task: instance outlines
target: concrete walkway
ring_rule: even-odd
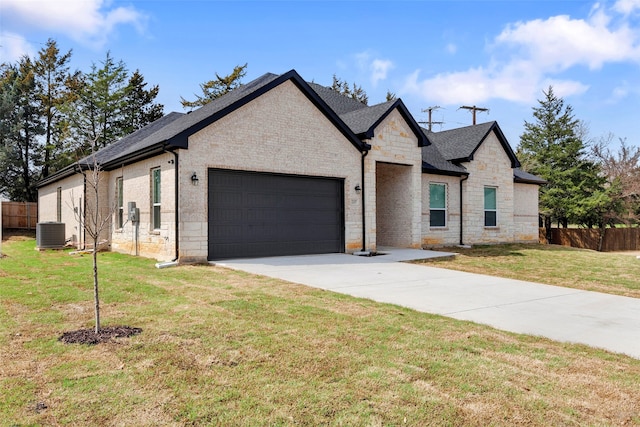
[[[545,337],[564,342],[581,343],[628,355],[640,359],[640,299],[631,298],[449,270],[400,262],[409,260],[452,255],[447,253],[406,249],[390,249],[385,256],[363,257],[344,254],[333,254],[216,261],[216,265],[281,279],[297,283],[381,302],[395,304],[421,311],[489,325],[502,330]]]

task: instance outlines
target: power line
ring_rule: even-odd
[[[490,110],[487,108],[476,107],[475,105],[473,106],[462,106],[458,109],[466,109],[472,111],[473,120],[472,124],[476,126],[476,112],[487,112]]]
[[[427,124],[428,126],[428,130],[432,132],[432,125],[435,124],[441,124],[445,123],[441,121],[439,122],[434,122],[432,119],[432,111],[442,108],[439,106],[433,106],[420,110],[423,112],[428,112],[428,121],[421,121],[418,123],[423,124]]]

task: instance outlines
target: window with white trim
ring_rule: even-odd
[[[447,184],[429,183],[429,190],[430,227],[446,227],[447,205],[446,201],[447,197]]]
[[[484,187],[484,227],[497,227],[497,187]]]
[[[119,229],[123,228],[124,222],[124,213],[123,190],[123,178],[119,176],[116,180],[116,198],[117,202],[116,219],[116,228]]]
[[[152,207],[151,212],[151,222],[153,230],[159,230],[161,227],[161,172],[160,168],[155,168],[151,170],[152,189],[151,194]]]

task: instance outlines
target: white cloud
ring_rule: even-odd
[[[117,25],[126,24],[133,25],[138,31],[142,31],[145,25],[146,17],[132,7],[119,7],[108,9],[109,2],[104,0],[65,0],[62,5],[60,1],[26,0],[1,0],[0,5],[0,12],[12,19],[5,18],[5,22],[19,22],[23,27],[32,27],[66,34],[78,42],[100,47],[106,42],[109,35]],[[20,31],[17,27],[12,31]]]
[[[574,19],[565,15],[510,24],[492,41],[490,49],[494,54],[487,66],[478,66],[462,71],[443,73],[420,80],[418,71],[406,78],[403,93],[412,92],[424,99],[444,104],[481,103],[494,98],[528,104],[535,102],[541,91],[552,85],[556,94],[563,97],[584,93],[590,86],[567,77],[563,73],[576,66],[586,67],[591,70],[597,70],[608,63],[623,62],[640,62],[640,32],[630,27],[627,20],[615,15],[615,8],[608,12],[596,3],[587,19]],[[615,6],[621,10],[633,10],[640,7],[640,0],[620,0]],[[613,17],[619,18],[614,24]]]
[[[22,57],[26,55],[30,57],[34,55],[36,50],[27,41],[23,36],[9,32],[0,32],[0,49],[2,62],[14,63]]]
[[[640,0],[618,0],[613,7],[614,10],[625,15],[628,15],[636,10],[640,9]]]
[[[522,61],[517,61],[500,68],[487,68],[479,67],[460,72],[443,73],[421,81],[418,79],[419,71],[414,72],[405,81],[402,93],[414,93],[422,98],[443,104],[478,104],[494,98],[498,98],[514,102],[528,104],[534,101],[539,94],[541,89],[546,87],[540,76],[530,62]],[[558,80],[557,84],[562,84],[564,96],[585,92],[585,86],[577,82],[563,81]]]
[[[542,89],[546,90],[549,86],[553,86],[553,90],[555,95],[561,98],[565,98],[569,96],[575,95],[579,95],[585,93],[589,88],[589,86],[580,82],[569,80],[555,79],[551,78],[547,78],[542,81],[540,85]],[[537,98],[541,97],[539,92]]]
[[[500,48],[507,46],[516,48],[546,71],[562,71],[577,65],[585,65],[592,69],[600,68],[605,62],[632,61],[640,60],[639,38],[637,32],[632,30],[626,25],[622,25],[616,28],[612,28],[610,17],[601,9],[596,9],[589,20],[573,19],[565,15],[552,17],[545,20],[536,20],[509,25],[501,34],[496,37],[496,45]]]
[[[640,86],[634,84],[627,81],[621,81],[618,86],[613,89],[610,96],[604,101],[608,104],[615,104],[629,97],[637,98],[640,94]]]
[[[378,82],[387,78],[388,71],[394,67],[393,63],[389,60],[376,59],[371,62],[370,66],[371,72],[371,80],[374,87],[377,86]]]
[[[454,54],[457,52],[458,48],[456,44],[452,43],[448,43],[445,48],[448,53],[450,54]]]
[[[389,71],[395,67],[391,60],[385,59],[377,58],[375,53],[369,50],[361,52],[354,55],[358,68],[361,73],[366,73],[369,77],[369,79],[375,88],[379,82],[386,79]]]

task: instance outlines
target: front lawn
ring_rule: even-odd
[[[438,267],[560,286],[640,298],[640,260],[634,255],[615,253],[606,253],[554,245],[528,244],[519,245],[493,245],[475,246],[470,249],[456,247],[437,249],[458,253],[455,258],[437,258],[418,262]]]
[[[216,267],[188,266],[157,270],[152,260],[111,253],[99,254],[104,326],[125,325],[142,328],[142,334],[93,346],[61,343],[58,338],[63,332],[93,326],[91,256],[70,255],[67,251],[35,252],[33,240],[13,240],[3,243],[4,258],[0,259],[0,425],[129,425],[134,426],[191,425],[330,425],[377,426],[472,425],[640,425],[640,360],[579,345],[560,344],[549,340],[498,331],[491,328]]]

